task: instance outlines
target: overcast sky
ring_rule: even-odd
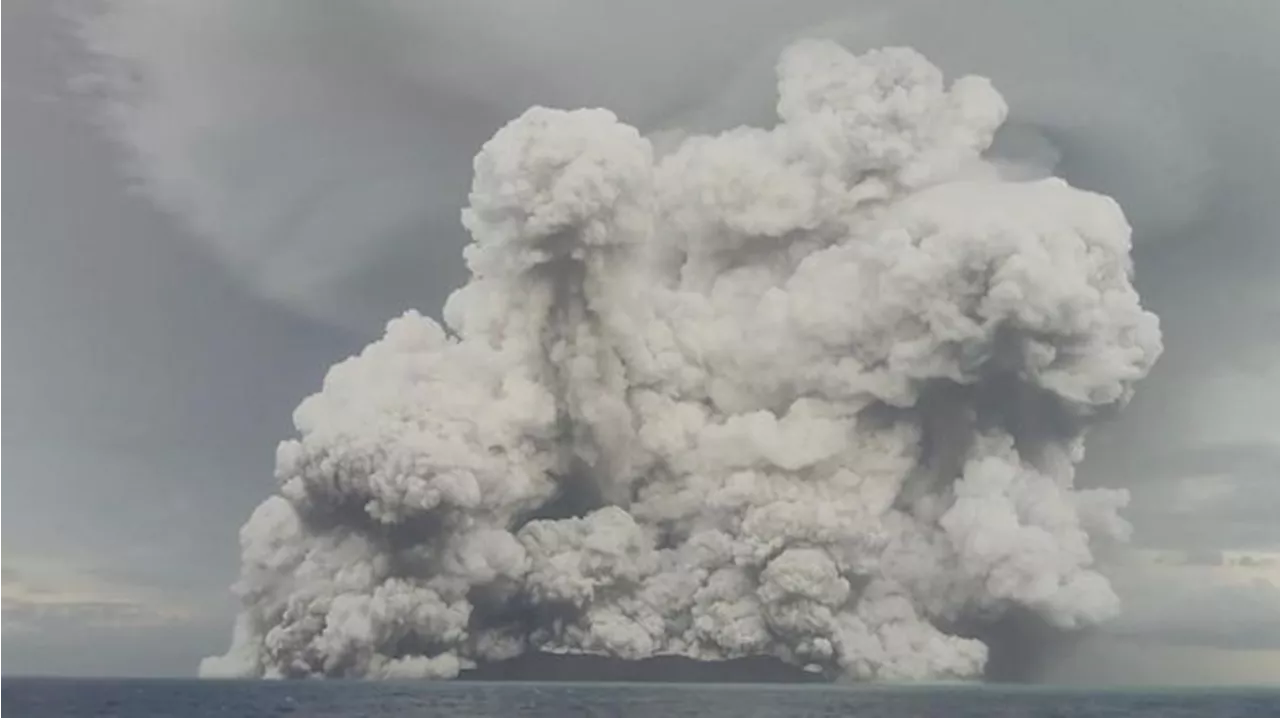
[[[162,20],[134,31],[153,53],[189,52],[167,81],[194,88],[144,141],[164,147],[172,131],[245,104],[203,161],[226,171],[201,192],[211,200],[180,215],[161,213],[150,197],[131,192],[123,155],[93,123],[94,97],[71,86],[92,64],[47,0],[11,0],[3,4],[4,189],[3,346],[3,632],[7,673],[193,675],[199,657],[224,650],[234,607],[226,590],[237,570],[237,527],[271,490],[274,444],[291,435],[290,413],[334,364],[376,336],[383,320],[410,307],[432,314],[463,279],[459,214],[470,180],[470,158],[489,135],[528,105],[607,106],[643,131],[769,122],[773,56],[786,39],[808,32],[836,37],[855,49],[884,44],[913,44],[951,75],[973,72],[990,76],[1013,108],[1003,151],[1045,163],[1075,184],[1115,195],[1135,225],[1137,285],[1163,323],[1167,352],[1128,411],[1093,437],[1080,482],[1133,490],[1134,548],[1109,568],[1127,605],[1123,618],[1061,659],[1047,678],[1068,681],[1280,681],[1280,359],[1280,47],[1280,5],[1273,2],[984,2],[980,17],[952,4],[816,2],[613,3],[445,3],[423,26],[387,29],[350,6],[281,4],[300,15],[263,18],[234,48],[214,29]],[[233,64],[262,67],[261,88],[292,86],[288,123],[265,127],[276,108],[249,89],[216,81]],[[402,75],[353,61],[362,48],[391,54],[412,47],[415,65]],[[305,178],[272,173],[263,156],[309,157]],[[335,141],[354,126],[371,140],[356,149]],[[238,138],[249,133],[264,140],[250,152]]]

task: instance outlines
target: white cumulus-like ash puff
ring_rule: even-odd
[[[474,239],[465,254],[473,276],[447,303],[444,326],[413,312],[391,321],[384,338],[336,367],[294,415],[299,437],[280,444],[275,471],[281,487],[242,528],[241,611],[229,653],[203,662],[209,676],[451,677],[468,667],[533,651],[594,653],[631,659],[670,654],[710,659],[768,655],[854,681],[981,676],[988,647],[954,628],[1018,608],[1065,629],[1093,624],[1117,613],[1118,599],[1094,565],[1091,542],[1126,536],[1125,491],[1076,490],[1072,480],[1089,424],[1124,404],[1162,350],[1157,318],[1142,308],[1131,282],[1130,229],[1116,202],[1054,179],[1011,183],[981,159],[1007,108],[986,80],[968,76],[948,85],[937,68],[909,48],[854,55],[829,42],[804,41],[779,60],[778,125],[689,138],[660,158],[642,135],[607,111],[533,108],[498,132],[479,153],[465,224]]]

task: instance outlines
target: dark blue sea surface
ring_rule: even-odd
[[[433,682],[369,683],[340,681],[264,682],[172,680],[94,680],[7,678],[3,680],[3,718],[43,717],[74,718],[95,716],[190,718],[256,716],[294,716],[310,718],[350,718],[360,716],[429,716],[514,718],[592,716],[663,718],[746,718],[757,716],[892,718],[1004,718],[1025,717],[1090,718],[1211,716],[1217,718],[1280,718],[1280,689],[1098,690],[990,686],[851,687],[806,685]]]

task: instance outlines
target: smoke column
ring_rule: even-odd
[[[465,224],[470,281],[449,298],[442,324],[412,312],[390,321],[383,338],[330,370],[322,389],[295,410],[296,437],[278,446],[278,493],[261,504],[241,531],[240,612],[229,651],[202,663],[203,676],[454,677],[461,669],[534,651],[598,654],[630,659],[673,654],[709,660],[768,655],[845,680],[965,678],[982,675],[988,647],[954,631],[962,623],[1026,610],[1065,630],[1115,616],[1119,600],[1093,562],[1098,542],[1125,539],[1124,490],[1074,490],[1073,475],[1089,425],[1125,404],[1161,351],[1160,329],[1131,286],[1130,229],[1116,202],[1053,178],[1013,182],[981,157],[1007,113],[1001,95],[982,77],[945,82],[940,71],[911,49],[891,48],[854,56],[831,42],[803,41],[785,50],[778,63],[777,125],[686,138],[660,157],[647,139],[607,110],[530,109],[500,130],[477,155]]]

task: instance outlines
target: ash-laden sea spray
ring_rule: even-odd
[[[912,49],[890,48],[855,56],[830,41],[803,41],[785,50],[778,64],[777,124],[770,129],[741,127],[713,136],[690,136],[661,157],[646,138],[608,111],[532,108],[500,130],[477,155],[465,224],[470,281],[449,298],[442,324],[414,312],[390,321],[384,337],[330,370],[321,391],[303,401],[294,415],[298,436],[278,446],[278,487],[242,528],[241,608],[230,650],[200,667],[209,676],[453,677],[465,668],[534,651],[588,653],[631,659],[673,654],[709,660],[768,655],[848,681],[959,678],[981,676],[988,647],[953,627],[1017,610],[1070,630],[1114,616],[1119,600],[1095,565],[1097,542],[1126,538],[1125,492],[1072,487],[1089,425],[1125,404],[1162,349],[1158,320],[1142,308],[1131,282],[1130,229],[1117,203],[1054,178],[1012,182],[981,157],[1007,114],[1001,95],[982,77],[952,81]]]

